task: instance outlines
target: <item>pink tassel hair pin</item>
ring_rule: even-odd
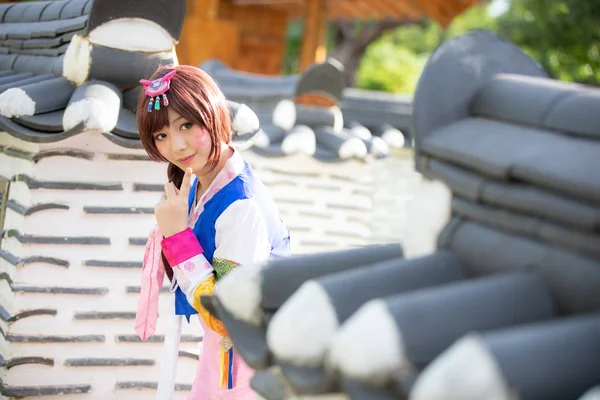
[[[158,79],[151,81],[142,79],[140,82],[145,88],[145,95],[150,97],[147,108],[148,112],[152,112],[152,109],[159,110],[161,106],[160,101],[162,95],[162,100],[163,106],[168,106],[169,102],[166,93],[170,88],[170,82],[172,77],[176,74],[175,69],[162,77]]]

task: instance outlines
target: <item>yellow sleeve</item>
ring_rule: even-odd
[[[193,298],[193,308],[197,310],[202,317],[209,328],[210,329],[222,336],[229,336],[222,322],[207,311],[201,304],[200,300],[201,296],[212,295],[215,287],[215,280],[214,276],[211,276],[202,282],[195,288]]]

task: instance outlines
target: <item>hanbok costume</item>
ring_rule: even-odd
[[[200,198],[196,199],[197,177],[193,180],[188,201],[189,208],[189,228],[175,235],[163,239],[157,227],[153,228],[146,246],[142,274],[142,282],[135,329],[144,341],[156,331],[159,291],[163,284],[164,274],[161,251],[173,269],[174,276],[171,288],[172,314],[168,316],[160,378],[157,393],[157,400],[169,400],[173,398],[179,342],[183,315],[188,319],[196,313],[204,331],[202,351],[198,364],[196,376],[188,400],[244,400],[257,399],[249,384],[254,372],[237,354],[222,323],[207,312],[200,303],[200,296],[212,294],[216,283],[233,268],[246,264],[263,262],[269,258],[290,255],[289,232],[281,220],[276,207],[266,188],[254,175],[249,165],[234,149],[233,154]]]

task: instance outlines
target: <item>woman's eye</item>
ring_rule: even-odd
[[[162,133],[155,135],[155,140],[163,140],[167,137],[166,134]]]
[[[190,129],[193,125],[193,123],[189,122],[182,124],[181,128],[179,129],[183,130],[187,130]]]

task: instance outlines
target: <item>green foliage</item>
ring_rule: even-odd
[[[367,49],[357,72],[357,86],[366,89],[402,93],[410,93],[414,92],[418,78],[426,61],[426,57],[417,55],[409,49],[396,45],[388,38],[374,43]]]
[[[284,54],[281,73],[284,75],[290,75],[297,74],[300,60],[300,56],[304,26],[303,20],[292,20],[288,22],[286,35],[287,39]],[[328,53],[335,47],[330,32],[328,32],[326,40],[327,40]]]
[[[285,75],[291,75],[296,74],[298,69],[301,46],[302,41],[303,25],[302,20],[289,21],[287,27],[287,40],[284,55],[282,69],[281,73]]]
[[[508,12],[498,18],[497,22],[500,28],[500,34],[519,46],[533,57],[538,60],[550,75],[558,79],[599,85],[600,79],[600,1],[592,0],[512,0]]]
[[[496,32],[525,51],[540,63],[551,76],[561,80],[600,85],[600,0],[510,0],[508,11],[497,17],[490,16],[488,3],[471,8],[455,18],[451,25],[444,31],[433,21],[425,21],[391,30],[369,45],[360,63],[357,74],[357,85],[362,88],[401,93],[413,93],[425,61],[435,49],[443,41],[476,29],[486,29]],[[286,52],[285,72],[294,73],[301,43],[302,30],[301,23],[290,28],[288,48]]]
[[[494,19],[488,14],[486,5],[471,8],[454,20],[447,30],[442,30],[439,25],[431,21],[400,27],[390,31],[370,45],[361,61],[357,76],[357,86],[366,89],[409,94],[414,92],[419,77],[427,59],[438,45],[449,38],[460,35],[475,29],[496,29]]]
[[[510,6],[507,12],[494,19],[489,13],[487,4],[471,8],[456,18],[445,31],[431,21],[397,28],[384,35],[369,46],[360,64],[357,83],[361,88],[403,93],[412,93],[423,66],[423,62],[439,44],[446,40],[476,29],[487,29],[498,33],[528,53],[542,65],[550,75],[558,79],[600,85],[600,0],[510,0]]]

